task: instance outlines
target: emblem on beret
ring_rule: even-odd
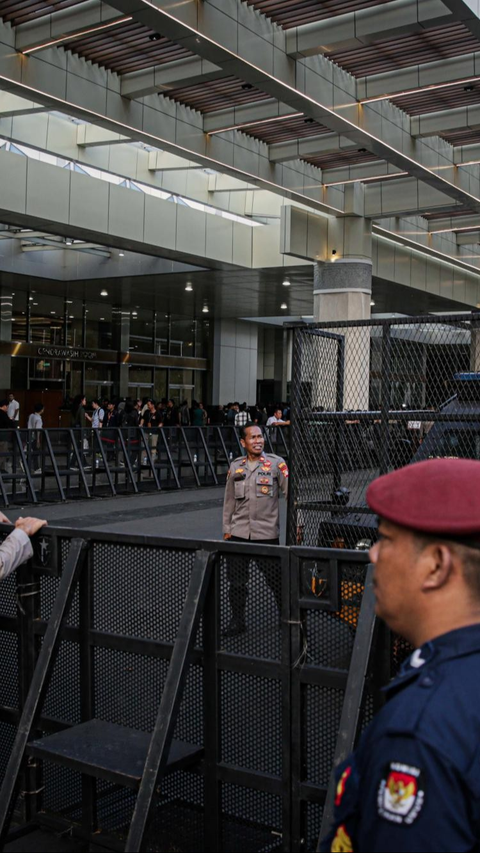
[[[377,800],[378,812],[381,817],[397,824],[412,824],[420,812],[424,803],[425,793],[421,769],[398,762],[391,762],[387,767],[378,789]]]

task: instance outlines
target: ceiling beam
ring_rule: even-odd
[[[364,187],[364,215],[369,218],[377,219],[394,216],[443,212],[452,209],[451,200],[444,194],[413,177],[396,180],[393,179],[374,183],[366,183]]]
[[[480,241],[480,230],[468,232],[458,232],[456,235],[456,239],[457,245],[469,245],[478,244]]]
[[[203,168],[192,161],[188,161],[169,152],[163,151],[151,151],[149,155],[148,170],[152,172],[161,171],[183,171],[192,169],[195,170],[199,170]]]
[[[415,65],[357,79],[357,97],[360,102],[370,99],[378,99],[398,96],[402,93],[409,93],[432,87],[449,87],[463,81],[467,82],[480,77],[480,52],[476,52],[429,63]]]
[[[422,114],[411,117],[411,133],[415,138],[427,137],[450,132],[461,129],[475,129],[480,127],[480,104],[474,104],[474,105],[435,112]]]
[[[226,110],[223,110],[205,114],[203,118],[203,128],[205,133],[210,134],[223,133],[232,130],[257,125],[260,130],[261,125],[273,121],[278,121],[280,128],[281,122],[303,114],[273,99],[256,103],[246,104]]]
[[[45,107],[37,103],[7,92],[0,91],[0,119],[18,116],[27,116],[45,112]]]
[[[343,185],[351,183],[376,181],[383,177],[386,180],[391,180],[402,175],[395,168],[390,166],[384,161],[375,161],[345,166],[340,166],[326,170],[322,170],[322,180],[325,186]]]
[[[83,148],[98,146],[112,145],[131,142],[131,138],[105,129],[97,125],[87,124],[80,124],[77,128],[77,143],[78,147]]]
[[[432,233],[452,232],[464,229],[471,230],[479,226],[479,220],[478,215],[472,215],[469,214],[457,216],[441,218],[428,221],[428,231]]]
[[[470,144],[472,145],[457,146],[454,150],[454,156],[455,164],[459,166],[462,165],[467,165],[480,164],[480,144]]]
[[[457,21],[461,21],[472,33],[476,38],[480,39],[480,20],[478,16],[479,9],[478,0],[443,0],[444,4],[452,13]]]
[[[421,32],[428,28],[450,23],[454,20],[452,13],[440,0],[400,0],[393,0],[386,4],[344,14],[287,30],[287,53],[296,58],[325,54],[339,50],[347,50],[365,46],[383,38],[392,37]]]
[[[160,92],[162,93],[179,87],[196,85],[225,77],[225,71],[207,60],[197,57],[192,57],[137,71],[121,75],[121,96],[133,99]]]
[[[189,0],[172,6],[171,0],[156,0],[155,6],[148,0],[111,0],[112,5],[197,54],[222,67],[226,72],[250,83],[298,112],[302,112],[333,131],[346,136],[373,153],[451,197],[480,211],[480,199],[464,187],[450,182],[441,171],[430,169],[431,152],[416,144],[398,110],[392,109],[382,115],[377,104],[357,107],[355,80],[348,74],[333,75],[331,63],[323,57],[295,61],[286,55],[285,44],[288,32],[281,32],[240,0],[232,0],[220,6],[216,0],[205,0],[200,4],[194,0]],[[386,124],[390,123],[388,136],[389,142],[384,141],[382,127]]]
[[[55,43],[60,43],[77,35],[93,32],[119,23],[125,20],[125,16],[99,0],[85,0],[81,4],[43,16],[38,20],[19,25],[14,29],[16,50],[27,53],[43,50]]]
[[[315,157],[357,149],[356,143],[348,139],[337,134],[330,133],[315,137],[311,137],[303,139],[298,139],[280,143],[271,144],[269,147],[269,158],[271,162],[278,163],[292,161],[301,158]]]
[[[403,246],[411,249],[416,252],[444,262],[450,263],[459,268],[474,274],[480,277],[480,267],[476,264],[469,263],[463,260],[461,255],[454,256],[440,251],[428,245],[423,244],[409,238],[398,232],[393,232],[384,228],[376,223],[372,224],[372,234],[380,238]]]

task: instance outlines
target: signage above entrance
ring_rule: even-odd
[[[67,347],[45,346],[37,347],[37,355],[40,357],[45,357],[65,359],[93,360],[97,359],[97,351],[78,349]]]

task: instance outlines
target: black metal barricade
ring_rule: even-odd
[[[480,313],[468,313],[454,316],[403,317],[380,320],[310,324],[293,324],[292,411],[289,494],[289,518],[287,542],[294,544],[299,536],[305,545],[349,548],[366,547],[376,538],[376,520],[366,505],[365,494],[369,483],[378,476],[410,463],[436,457],[480,458]]]
[[[0,505],[22,504],[124,494],[224,484],[230,461],[243,454],[238,427],[190,427],[186,426],[146,429],[137,428],[10,430],[0,431]],[[266,452],[289,458],[289,427],[264,428]]]
[[[3,667],[0,695],[0,770],[4,779],[0,795],[0,816],[6,831],[14,805],[13,836],[39,826],[79,836],[115,850],[242,851],[315,851],[332,767],[352,744],[379,701],[378,686],[388,678],[402,650],[380,637],[370,655],[374,621],[366,553],[169,539],[47,528],[35,537],[35,558],[0,584],[0,645]],[[231,585],[238,571],[247,576],[246,633],[224,636],[231,617]]]

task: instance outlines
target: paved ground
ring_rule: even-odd
[[[202,488],[109,498],[87,499],[70,502],[10,508],[4,512],[12,522],[20,516],[33,515],[47,519],[53,525],[74,528],[95,528],[103,530],[171,537],[203,539],[216,539],[222,537],[222,523],[223,487]],[[282,542],[284,542],[286,503],[281,501]]]

